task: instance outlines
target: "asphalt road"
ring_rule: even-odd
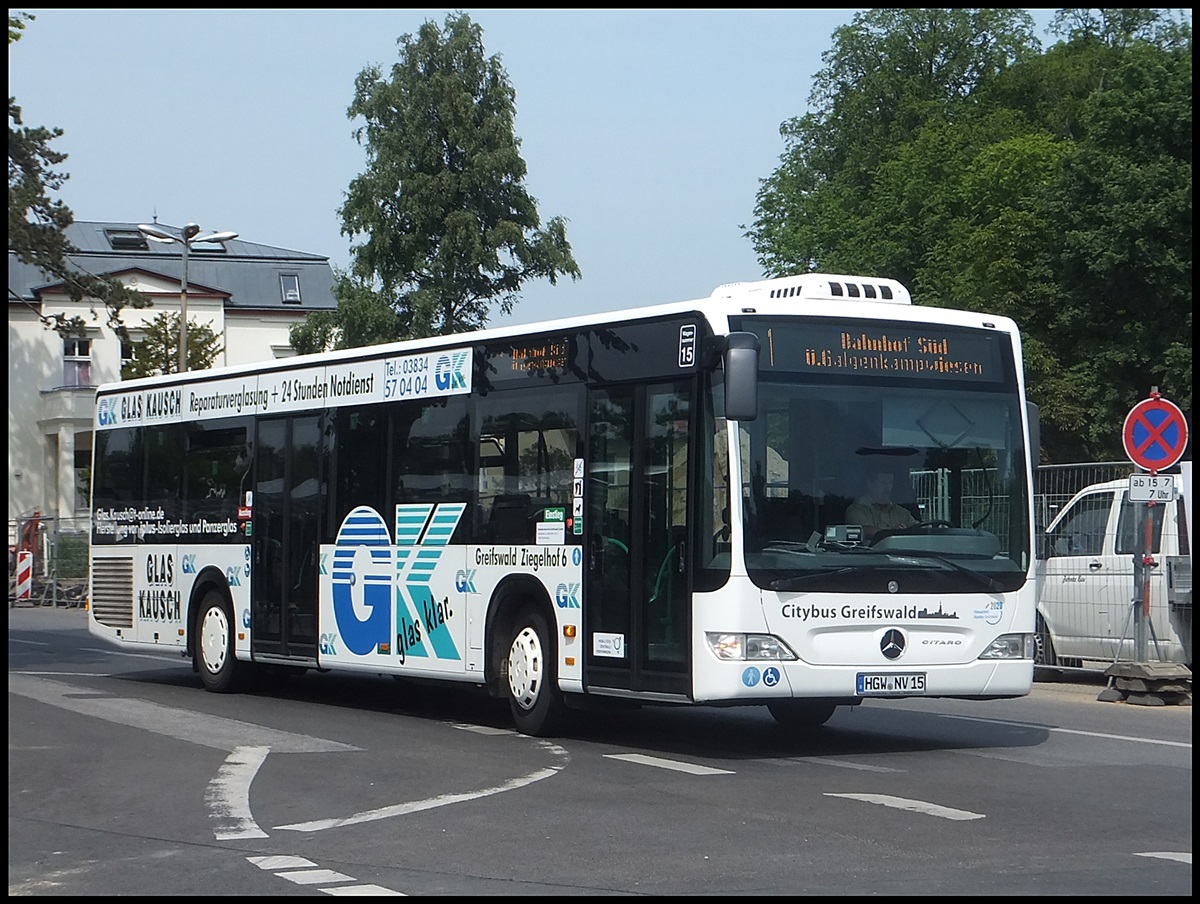
[[[505,708],[468,688],[423,686],[374,676],[313,675],[271,682],[241,695],[210,695],[178,655],[121,651],[88,635],[83,610],[9,609],[9,895],[322,895],[783,895],[1191,895],[1191,706],[1148,707],[1098,701],[1104,682],[1094,676],[1039,683],[1026,699],[981,702],[922,699],[871,702],[838,713],[811,737],[789,738],[762,708],[655,708],[580,716],[569,735],[549,742],[513,733]]]

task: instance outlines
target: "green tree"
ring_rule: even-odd
[[[785,147],[778,170],[763,181],[757,199],[754,228],[747,233],[766,272],[775,276],[820,269],[847,273],[845,262],[857,261],[866,247],[878,256],[874,270],[911,283],[912,274],[913,221],[881,220],[873,211],[880,168],[923,129],[972,108],[974,94],[1011,65],[1038,52],[1032,20],[1025,11],[1002,9],[875,9],[856,14],[851,23],[834,30],[832,47],[821,56],[826,66],[815,75],[809,101],[813,112],[785,121],[780,128]]]
[[[174,373],[178,372],[178,364],[181,314],[175,312],[162,312],[145,325],[143,338],[130,344],[132,355],[122,366],[121,377],[125,379]],[[188,319],[188,371],[209,369],[223,349],[220,335],[215,333],[209,324]]]
[[[129,336],[120,316],[124,307],[143,308],[152,304],[147,297],[126,287],[116,278],[90,275],[72,265],[68,256],[76,250],[67,239],[65,231],[73,222],[73,214],[61,200],[50,197],[50,193],[59,191],[69,177],[56,169],[68,156],[52,148],[51,143],[63,134],[62,129],[25,126],[15,96],[9,96],[9,157],[8,236],[9,249],[20,262],[36,266],[52,277],[61,281],[69,297],[77,303],[87,299],[100,302],[106,312],[106,324],[125,341]],[[83,317],[44,313],[39,315],[43,324],[65,336],[84,336],[85,324]],[[9,47],[20,39],[27,22],[35,17],[20,12],[9,15]],[[93,317],[99,316],[93,307]]]
[[[814,88],[812,114],[783,124],[786,147],[779,169],[762,183],[751,238],[764,269],[774,274],[811,270],[878,273],[908,282],[918,302],[1010,315],[1021,326],[1029,394],[1042,408],[1044,461],[1121,458],[1120,426],[1129,407],[1156,385],[1189,413],[1191,401],[1191,27],[1154,10],[1063,10],[1055,19],[1063,40],[1042,54],[1035,48],[1022,10],[890,10],[865,12],[838,33]]]
[[[358,74],[348,116],[364,121],[353,133],[368,155],[367,171],[353,179],[340,211],[343,235],[362,241],[352,247],[354,281],[343,283],[339,302],[349,302],[356,315],[363,313],[361,292],[369,287],[395,312],[399,330],[388,327],[380,338],[419,337],[465,331],[485,325],[493,307],[510,314],[522,284],[531,279],[581,276],[566,237],[565,219],[555,216],[543,226],[534,200],[525,189],[526,168],[514,130],[515,92],[498,56],[485,56],[481,28],[463,13],[447,15],[443,28],[427,20],[415,34],[399,38],[399,59],[386,77],[378,66],[368,67]],[[338,308],[339,342],[347,344],[352,331]],[[376,322],[376,307],[365,320]]]
[[[303,354],[338,348],[351,348],[399,340],[407,337],[400,317],[383,295],[377,292],[364,280],[335,268],[333,290],[338,306],[334,311],[316,311],[290,327],[290,343],[298,353]]]

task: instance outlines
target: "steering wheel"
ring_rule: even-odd
[[[949,521],[940,519],[933,519],[918,522],[911,527],[916,528],[953,528],[954,525]]]

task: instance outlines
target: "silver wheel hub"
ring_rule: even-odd
[[[229,625],[222,608],[214,606],[206,611],[201,623],[200,638],[201,659],[206,669],[213,674],[219,673],[224,665],[228,647]]]
[[[509,687],[512,698],[522,710],[532,709],[537,701],[540,690],[543,672],[544,659],[539,639],[535,630],[527,626],[516,635],[511,646],[508,661],[508,675]]]

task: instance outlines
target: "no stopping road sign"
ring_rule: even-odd
[[[1126,417],[1123,428],[1123,443],[1126,454],[1135,465],[1150,471],[1156,471],[1171,467],[1181,459],[1186,448],[1188,436],[1187,424],[1182,411],[1173,403],[1161,398],[1152,397],[1136,404]]]

